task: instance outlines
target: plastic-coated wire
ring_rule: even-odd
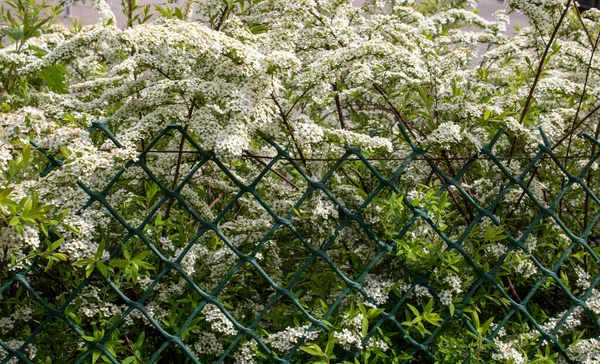
[[[82,210],[98,202],[128,231],[110,254],[110,260],[117,256],[122,245],[135,237],[142,240],[163,266],[141,297],[134,302],[109,278],[94,273],[65,295],[66,299],[60,307],[53,307],[28,282],[26,277],[37,263],[36,258],[28,268],[11,276],[0,288],[0,298],[8,287],[17,281],[47,311],[47,315],[23,344],[16,351],[0,338],[0,346],[8,353],[1,363],[6,363],[15,357],[29,364],[25,349],[51,320],[60,319],[87,344],[75,363],[81,363],[97,349],[114,364],[119,362],[104,345],[134,309],[138,309],[164,339],[148,362],[157,362],[168,345],[177,345],[192,362],[200,363],[182,338],[182,334],[206,304],[214,304],[238,331],[217,362],[222,363],[244,338],[255,341],[260,349],[274,362],[290,363],[304,342],[304,337],[298,340],[292,350],[281,356],[276,355],[257,333],[256,328],[269,309],[281,299],[288,299],[310,324],[309,331],[317,329],[331,330],[325,322],[340,305],[345,296],[353,291],[363,295],[368,302],[373,302],[363,286],[364,279],[379,260],[396,247],[395,241],[401,241],[418,219],[424,220],[449,249],[457,251],[479,277],[465,294],[462,304],[466,305],[483,283],[491,286],[508,302],[510,308],[493,332],[482,340],[489,345],[515,313],[519,313],[541,336],[538,346],[544,341],[552,344],[568,361],[572,361],[556,335],[577,306],[590,313],[587,301],[593,289],[600,281],[600,276],[591,277],[591,286],[581,297],[575,297],[556,274],[568,255],[577,246],[581,246],[595,264],[600,264],[600,259],[585,241],[600,218],[600,212],[596,213],[579,236],[566,227],[555,209],[568,190],[576,183],[588,194],[591,203],[600,206],[600,201],[583,179],[600,156],[600,152],[589,156],[570,156],[569,159],[588,159],[586,165],[574,176],[562,163],[564,157],[555,155],[544,132],[536,154],[530,157],[505,157],[493,155],[492,149],[504,132],[500,130],[489,144],[480,150],[480,157],[434,158],[413,143],[407,130],[400,124],[400,131],[411,149],[407,158],[366,158],[358,148],[348,148],[341,158],[311,160],[335,162],[320,180],[314,180],[289,152],[271,140],[266,140],[276,151],[276,156],[246,156],[266,160],[258,176],[250,184],[244,184],[213,154],[203,150],[181,125],[170,125],[158,134],[138,156],[136,161],[128,161],[102,191],[94,191],[79,181],[80,190],[90,197]],[[463,243],[484,217],[500,228],[502,222],[493,213],[506,194],[515,186],[523,189],[538,211],[520,238],[503,231],[512,249],[528,252],[525,242],[538,222],[547,217],[552,218],[571,242],[553,267],[545,267],[531,254],[529,259],[542,274],[525,297],[518,300],[506,291],[495,276],[508,256],[508,251],[485,272],[463,248]],[[452,239],[430,218],[427,211],[416,208],[404,195],[401,199],[412,215],[391,242],[381,239],[360,216],[383,189],[390,187],[399,194],[397,183],[409,164],[416,160],[424,161],[444,182],[437,192],[438,196],[451,187],[473,210],[476,216],[458,238]],[[85,341],[82,329],[65,314],[66,309],[89,283],[91,279],[102,280],[128,306],[98,342]],[[177,333],[168,333],[143,305],[160,280],[172,270],[180,275],[202,299]],[[182,261],[196,242],[209,231],[219,237],[239,259],[213,292],[202,290],[181,267]],[[219,295],[232,277],[246,264],[250,264],[276,292],[265,305],[252,324],[244,327],[219,300]],[[130,225],[108,201],[107,196],[124,171],[136,164],[164,193],[139,226]],[[446,323],[452,320],[462,320],[465,327],[477,337],[479,332],[460,309],[453,315],[447,314],[439,325],[424,340],[413,336],[396,320],[396,313],[404,311],[409,295],[421,284],[439,301],[439,296],[427,278],[415,273],[405,264],[400,264],[412,279],[408,289],[391,308],[380,314],[362,342],[366,345],[384,323],[392,326],[399,331],[409,347],[408,354],[434,358],[429,346]],[[163,255],[143,231],[159,210],[172,198],[200,225],[197,233],[173,262]],[[184,199],[181,192],[198,170],[210,161],[240,190],[212,221],[205,220]],[[219,228],[219,223],[241,197],[251,195],[275,221],[249,254],[242,253]],[[276,230],[285,225],[311,254],[286,285],[278,285],[258,264],[255,258]],[[321,318],[313,317],[290,292],[311,263],[319,258],[336,274],[345,286]],[[308,187],[289,212],[281,217],[259,195],[255,187],[279,160],[286,160],[307,183]],[[186,152],[200,155],[194,165],[176,186],[169,187],[152,172],[143,156],[149,153],[179,153],[179,151],[159,151],[152,148],[171,132],[179,133],[195,150]],[[359,276],[353,279],[345,274],[327,255],[341,230],[355,221],[380,249]],[[319,249],[314,247],[291,222],[295,212],[312,194],[319,191],[340,211],[340,225]],[[380,183],[355,212],[349,211],[326,186],[327,181],[347,161],[360,161]],[[551,279],[573,303],[552,331],[545,331],[527,309],[527,303],[547,279]],[[490,206],[482,206],[462,186],[460,181],[478,158],[491,161],[510,182],[496,195]],[[539,160],[551,160],[567,178],[568,182],[548,207],[542,204],[527,186],[526,180]],[[385,178],[369,161],[396,160],[402,162],[391,177]],[[436,165],[436,161],[461,160],[467,161],[454,177],[448,175]],[[512,175],[501,161],[509,159],[530,160],[520,175]],[[104,123],[94,122],[89,131],[99,130],[119,148],[120,144]],[[44,172],[49,173],[63,163],[33,143],[51,162]],[[589,142],[600,147],[599,141],[584,133]]]

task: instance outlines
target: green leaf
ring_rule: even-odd
[[[0,30],[0,34],[5,35],[12,39],[13,41],[17,41],[22,39],[23,37],[23,32],[21,28],[1,28]]]
[[[126,358],[120,363],[123,364],[130,364],[135,362],[135,358],[134,356],[130,356]]]
[[[478,315],[476,311],[472,311],[472,316],[473,322],[475,327],[478,328],[480,327],[480,323]]]
[[[23,146],[22,152],[23,164],[28,164],[31,158],[31,146],[28,144],[27,144]]]
[[[369,324],[368,320],[365,316],[362,321],[362,336],[363,338],[367,335],[369,326]]]
[[[105,242],[106,241],[102,240],[99,245],[97,251],[94,256],[95,261],[96,260],[99,260],[102,256],[104,252],[105,248]]]
[[[325,355],[325,354],[320,347],[315,344],[311,344],[310,346],[303,346],[299,349],[311,355],[321,357]]]
[[[93,352],[92,363],[96,363],[101,354],[101,352],[99,351],[95,351]]]
[[[327,326],[332,327],[333,327],[333,324],[327,320],[321,320],[321,322],[325,323]]]
[[[331,355],[333,351],[335,344],[338,340],[332,335],[334,334],[330,334],[330,336],[325,349],[325,354],[327,355]]]
[[[131,254],[128,248],[124,246],[122,249],[123,256],[126,258],[124,259],[131,260]]]
[[[485,333],[488,330],[492,323],[494,319],[494,317],[492,317],[486,321],[477,331],[481,334]],[[481,332],[480,330],[481,328]]]
[[[166,2],[165,5],[166,5],[165,8],[163,8],[157,5],[154,5],[155,10],[159,13],[165,17],[169,19],[173,18],[173,14],[172,13],[168,2]]]
[[[48,237],[48,232],[47,228],[45,224],[39,224],[40,230],[41,228],[43,235],[44,233],[44,236]]]
[[[123,269],[129,265],[129,261],[127,260],[118,259],[114,260],[111,260],[109,263],[111,266]]]
[[[46,84],[50,90],[56,93],[60,94],[64,94],[68,92],[68,89],[66,81],[66,77],[68,73],[64,66],[60,64],[55,64],[41,70],[39,74]]]
[[[419,309],[417,309],[413,306],[407,303],[407,305],[411,311],[412,311],[414,315],[419,316],[420,316],[420,314],[418,310]]]
[[[141,348],[142,345],[145,339],[145,333],[143,330],[138,337],[134,345],[135,348]]]
[[[252,32],[251,33],[256,35],[264,33],[268,30],[268,26],[266,25],[259,25],[252,27],[250,31]]]
[[[57,221],[61,221],[70,213],[70,209],[66,209],[61,211],[56,215],[56,219]]]
[[[15,188],[5,188],[7,189],[3,189],[0,193],[0,200],[3,200],[7,198],[11,193],[14,189]]]
[[[66,224],[62,224],[62,226],[66,228],[68,230],[77,235],[80,235],[81,234],[78,230],[74,228],[69,225]]]
[[[138,254],[134,257],[134,260],[141,261],[143,261],[151,252],[149,249]]]
[[[96,266],[103,276],[106,277],[108,274],[108,268],[103,262],[99,261],[96,264]]]
[[[90,276],[94,270],[94,264],[91,263],[86,266],[86,278],[89,278]]]
[[[115,357],[117,357],[117,355],[112,345],[107,342],[108,343],[104,343],[104,347],[106,348],[109,353]]]
[[[433,305],[434,301],[433,303],[433,299],[434,298],[430,299],[424,308],[424,311],[427,312],[431,312]]]
[[[64,238],[61,238],[57,240],[50,245],[50,251],[54,251],[55,250],[64,242]]]

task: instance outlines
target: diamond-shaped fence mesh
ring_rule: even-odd
[[[395,258],[395,269],[405,277],[403,286],[392,281],[396,295],[371,317],[361,342],[364,347],[382,332],[391,333],[393,348],[405,354],[404,360],[434,361],[445,355],[439,334],[451,326],[470,331],[483,347],[504,336],[517,321],[531,329],[534,347],[549,346],[567,361],[574,362],[560,333],[575,314],[590,325],[591,338],[600,331],[597,308],[589,303],[600,277],[592,267],[600,264],[595,244],[589,241],[600,217],[600,200],[588,180],[600,154],[600,142],[584,134],[596,154],[585,157],[585,164],[574,174],[554,152],[545,136],[523,170],[515,174],[509,159],[494,155],[493,147],[504,134],[501,130],[479,153],[451,172],[416,144],[401,125],[401,133],[412,150],[388,176],[357,148],[346,148],[346,152],[327,166],[319,180],[311,177],[304,162],[291,156],[288,150],[267,139],[275,154],[266,159],[250,157],[260,169],[258,174],[244,179],[234,173],[230,164],[203,150],[183,126],[169,125],[141,150],[136,161],[129,161],[102,190],[97,191],[78,181],[78,185],[90,198],[81,211],[99,203],[117,224],[110,233],[119,239],[106,247],[105,263],[130,274],[132,267],[120,264],[135,255],[154,259],[152,278],[130,288],[117,276],[103,275],[96,271],[75,286],[63,285],[56,294],[61,298],[41,296],[29,278],[38,262],[35,258],[29,268],[11,275],[0,288],[2,306],[10,307],[11,294],[18,291],[31,299],[31,332],[25,341],[10,341],[5,330],[0,338],[0,346],[5,352],[2,364],[19,360],[26,363],[44,361],[27,350],[52,322],[63,330],[55,340],[73,343],[56,349],[56,362],[88,362],[99,357],[116,364],[131,354],[140,362],[202,362],[203,349],[196,347],[190,338],[202,326],[212,332],[209,340],[214,349],[210,361],[228,362],[249,342],[257,347],[257,362],[306,362],[308,357],[300,348],[317,335],[326,335],[333,329],[330,321],[354,294],[368,306],[376,301],[367,285],[368,275],[389,257]],[[453,301],[452,309],[442,312],[438,325],[426,325],[421,333],[411,323],[412,299],[421,295],[432,296],[437,307],[444,293],[430,279],[431,267],[419,267],[419,257],[412,257],[413,265],[400,252],[407,238],[421,235],[424,240],[444,245],[438,260],[453,259],[467,264],[474,278]],[[431,207],[417,203],[401,189],[402,180],[410,165],[417,163],[441,180],[431,198],[451,198],[454,212],[467,216],[465,226],[449,228],[431,214]],[[193,158],[180,170],[182,153],[172,155],[178,165],[175,178],[152,171],[152,151],[173,136]],[[309,227],[299,225],[303,214],[314,212],[314,203],[327,204],[337,217],[337,227],[328,232],[326,240],[314,241]],[[382,232],[365,216],[380,197],[398,196],[403,209],[389,219],[397,224],[392,232]],[[495,195],[486,206],[475,190],[463,184],[463,177],[478,168],[492,169],[503,176],[504,185],[488,187]],[[344,167],[370,177],[369,193],[359,199],[338,195],[330,185],[334,175],[353,180]],[[150,203],[127,206],[112,193],[116,186],[126,186],[131,172],[153,193]],[[541,247],[534,252],[528,241],[542,224],[552,226],[564,245],[559,256],[547,257]],[[208,175],[225,182],[224,186],[205,184],[202,188],[220,191],[209,208],[189,201],[186,190],[191,181]],[[565,181],[545,202],[532,189],[533,176],[542,163]],[[293,205],[284,205],[260,193],[263,179],[272,172],[298,197]],[[198,277],[186,267],[188,257],[214,244],[223,247],[221,260],[194,263],[209,266],[210,277]],[[564,278],[564,261],[575,254],[591,274],[587,288],[575,290]],[[133,318],[144,321],[153,336],[143,344],[153,349],[147,357],[140,358],[136,339],[118,333]],[[248,232],[232,227],[242,203],[267,216],[267,223]],[[288,346],[276,345],[264,327],[275,327],[282,318],[305,328],[299,336],[290,335]],[[530,270],[527,290],[514,288],[519,284],[498,273],[515,264],[514,255],[524,255],[521,268]],[[112,312],[103,311],[99,316],[112,318],[100,331],[93,300],[84,299],[91,289],[96,296],[121,305]],[[286,273],[273,269],[260,260],[278,248],[277,241],[286,240]],[[259,282],[261,299],[253,312],[234,306],[247,295],[247,281]],[[517,203],[530,208],[530,220],[515,222],[505,198],[510,194],[518,196]],[[474,250],[468,243],[483,226],[487,226],[496,245]],[[573,210],[585,208],[585,220],[572,227],[561,214],[568,195]],[[346,239],[350,233],[359,236],[372,253],[347,255]],[[541,295],[558,315],[549,319],[530,303]],[[166,236],[176,234],[188,242],[170,255],[165,247]],[[167,313],[149,302],[166,291],[172,307]],[[119,148],[120,143],[103,123],[95,123],[90,132],[101,132]],[[61,166],[61,161],[46,153],[49,163],[44,175]],[[471,299],[478,296],[477,305],[491,309],[478,312],[480,319],[474,320]],[[183,214],[189,222],[184,226],[171,225],[168,218]],[[481,324],[493,311],[495,322],[489,331],[480,331]],[[344,351],[345,361],[360,357],[355,347]],[[89,313],[87,322],[75,313],[75,306]],[[166,277],[178,277],[176,286],[166,286]],[[330,297],[319,297],[319,285],[324,285]],[[125,354],[115,352],[116,345],[125,345],[129,352]],[[143,220],[136,219],[131,210],[144,212]],[[532,350],[524,354],[533,359],[538,351]],[[495,250],[495,259],[481,257]],[[477,360],[468,354],[459,361]],[[311,281],[311,292],[306,292],[307,281]],[[517,231],[510,228],[517,225],[526,227]],[[220,212],[209,209],[218,204]],[[285,167],[286,176],[277,170]],[[485,159],[484,167],[475,165]],[[179,298],[174,292],[184,292]]]

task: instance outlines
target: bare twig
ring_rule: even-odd
[[[223,196],[223,194],[221,193],[210,203],[209,208],[211,209],[218,203]]]
[[[548,42],[545,47],[544,52],[540,60],[537,72],[535,76],[534,81],[531,87],[519,120],[519,123],[522,124],[526,116],[533,97],[533,94],[536,88],[542,73],[544,66],[545,61],[548,55],[549,50],[567,13],[570,7],[571,0],[567,0],[564,10]]]
[[[515,288],[510,278],[511,277],[505,276],[506,280],[509,286],[509,291],[514,300],[518,303],[521,303],[522,301],[515,289]]]
[[[345,130],[346,129],[341,102],[339,96],[338,87],[336,83],[333,83],[332,86],[334,93],[335,91],[335,96],[334,96],[338,118],[340,124],[340,128]]]
[[[286,113],[284,112],[282,107],[277,100],[273,94],[271,94],[271,99],[272,99],[279,110],[282,121],[286,127],[294,144],[295,145],[301,159],[301,160],[305,167],[306,167],[306,158],[305,158],[301,149],[294,135],[293,129],[292,128],[288,121]]]
[[[225,21],[230,10],[229,3],[227,3],[219,20],[219,23],[216,25],[215,30],[219,31]]]
[[[301,188],[295,184],[289,179],[279,172],[273,168],[269,168],[271,169],[269,170],[278,176],[293,187],[293,188],[297,190],[301,190]],[[268,166],[268,164],[259,158],[253,155],[248,152],[245,153],[252,158],[255,161],[264,166]]]

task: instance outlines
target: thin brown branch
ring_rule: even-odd
[[[273,168],[268,169],[276,175],[286,182],[295,189],[299,191],[301,190],[301,188],[295,184],[289,179],[279,172]],[[266,167],[268,164],[259,158],[253,155],[248,152],[246,152],[248,156],[250,156],[253,160],[262,165]]]
[[[598,106],[594,107],[595,108],[583,117],[579,122],[573,129],[574,130],[578,129],[581,125],[597,112],[600,108],[600,103]],[[564,140],[570,137],[571,133],[572,132],[568,132],[559,139],[558,140],[550,149],[554,149],[560,145],[561,145]]]
[[[515,289],[515,288],[510,278],[511,277],[505,276],[506,280],[509,286],[509,291],[512,297],[517,303],[521,303],[522,301]]]
[[[279,110],[282,121],[286,127],[295,146],[298,152],[302,162],[306,168],[306,159],[294,135],[294,133],[293,129],[289,123],[287,119],[287,115],[284,112],[282,107],[273,94],[271,94],[271,99],[272,99]]]
[[[589,210],[590,194],[586,193],[584,204],[584,219],[583,226],[585,230],[589,222]],[[589,262],[589,254],[586,253],[584,260],[584,267],[586,272],[588,272]],[[598,123],[595,132],[595,137],[597,140],[600,136],[600,123]],[[586,184],[589,188],[591,180],[591,173],[588,171],[586,178]],[[591,154],[594,155],[596,150],[596,144],[592,143],[591,150]],[[588,240],[590,236],[586,236],[586,243]]]
[[[285,113],[286,119],[289,115],[293,110],[301,99],[312,89],[312,85],[310,85],[294,102],[290,108],[290,109]]]
[[[579,115],[587,89],[589,78],[590,73],[595,52],[597,48],[598,42],[600,38],[600,32],[599,32],[594,43],[591,51],[589,60],[587,64],[586,74],[583,87],[581,96],[579,100],[577,108],[573,120],[573,126],[570,132],[568,133],[569,135],[564,161],[566,168],[568,161],[568,157],[570,153],[572,145],[573,140],[573,136],[575,132]],[[561,190],[564,188],[566,181],[564,174],[561,179]],[[562,213],[563,199],[561,199],[559,203],[559,213]]]
[[[227,16],[230,10],[229,3],[227,3],[219,20],[219,22],[216,26],[214,30],[219,31],[222,26],[227,18]]]
[[[346,126],[344,119],[342,107],[339,95],[337,83],[334,82],[332,85],[333,90],[335,93],[334,97],[335,101],[338,118],[340,124],[340,128],[344,130],[347,129]]]
[[[538,69],[534,78],[533,84],[531,86],[524,106],[519,120],[519,124],[523,124],[524,120],[526,116],[530,106],[533,98],[533,94],[541,77],[546,59],[548,55],[549,50],[552,45],[560,27],[569,9],[571,4],[571,0],[567,0],[564,11],[563,11],[559,20],[555,27],[551,36],[545,47],[543,54],[539,62]],[[516,134],[513,141],[511,144],[509,152],[509,156],[513,157],[511,156],[514,154],[519,137]],[[510,167],[511,161],[512,160],[508,160],[506,167]],[[502,184],[500,190],[504,189],[504,184]]]
[[[212,209],[220,200],[223,196],[223,194],[221,193],[210,203],[209,208],[210,209]]]
[[[175,173],[171,187],[171,191],[176,189],[179,178],[182,161],[183,155],[183,151],[185,140],[185,134],[184,134],[187,130],[187,125],[186,125],[181,136],[178,153],[178,155]],[[170,197],[168,203],[164,218],[165,221],[169,219],[174,201],[174,197]],[[191,119],[193,112],[195,103],[193,101],[189,108],[188,114],[187,116],[188,120]],[[163,237],[166,233],[166,229],[163,229]]]
[[[380,95],[384,98],[386,102],[390,107],[397,120],[403,124],[409,132],[415,141],[419,139],[417,137],[408,123],[408,121],[403,117],[399,111],[393,104],[389,99],[388,96],[382,88],[378,85],[374,83],[373,84],[374,88],[377,90]]]
[[[533,97],[533,94],[536,88],[542,73],[544,66],[544,64],[551,46],[566,15],[570,7],[571,0],[567,0],[564,11],[562,13],[557,25],[554,29],[550,39],[546,45],[544,52],[540,60],[537,72],[535,76],[534,81],[531,87],[519,120],[519,123],[522,124],[526,116]]]

